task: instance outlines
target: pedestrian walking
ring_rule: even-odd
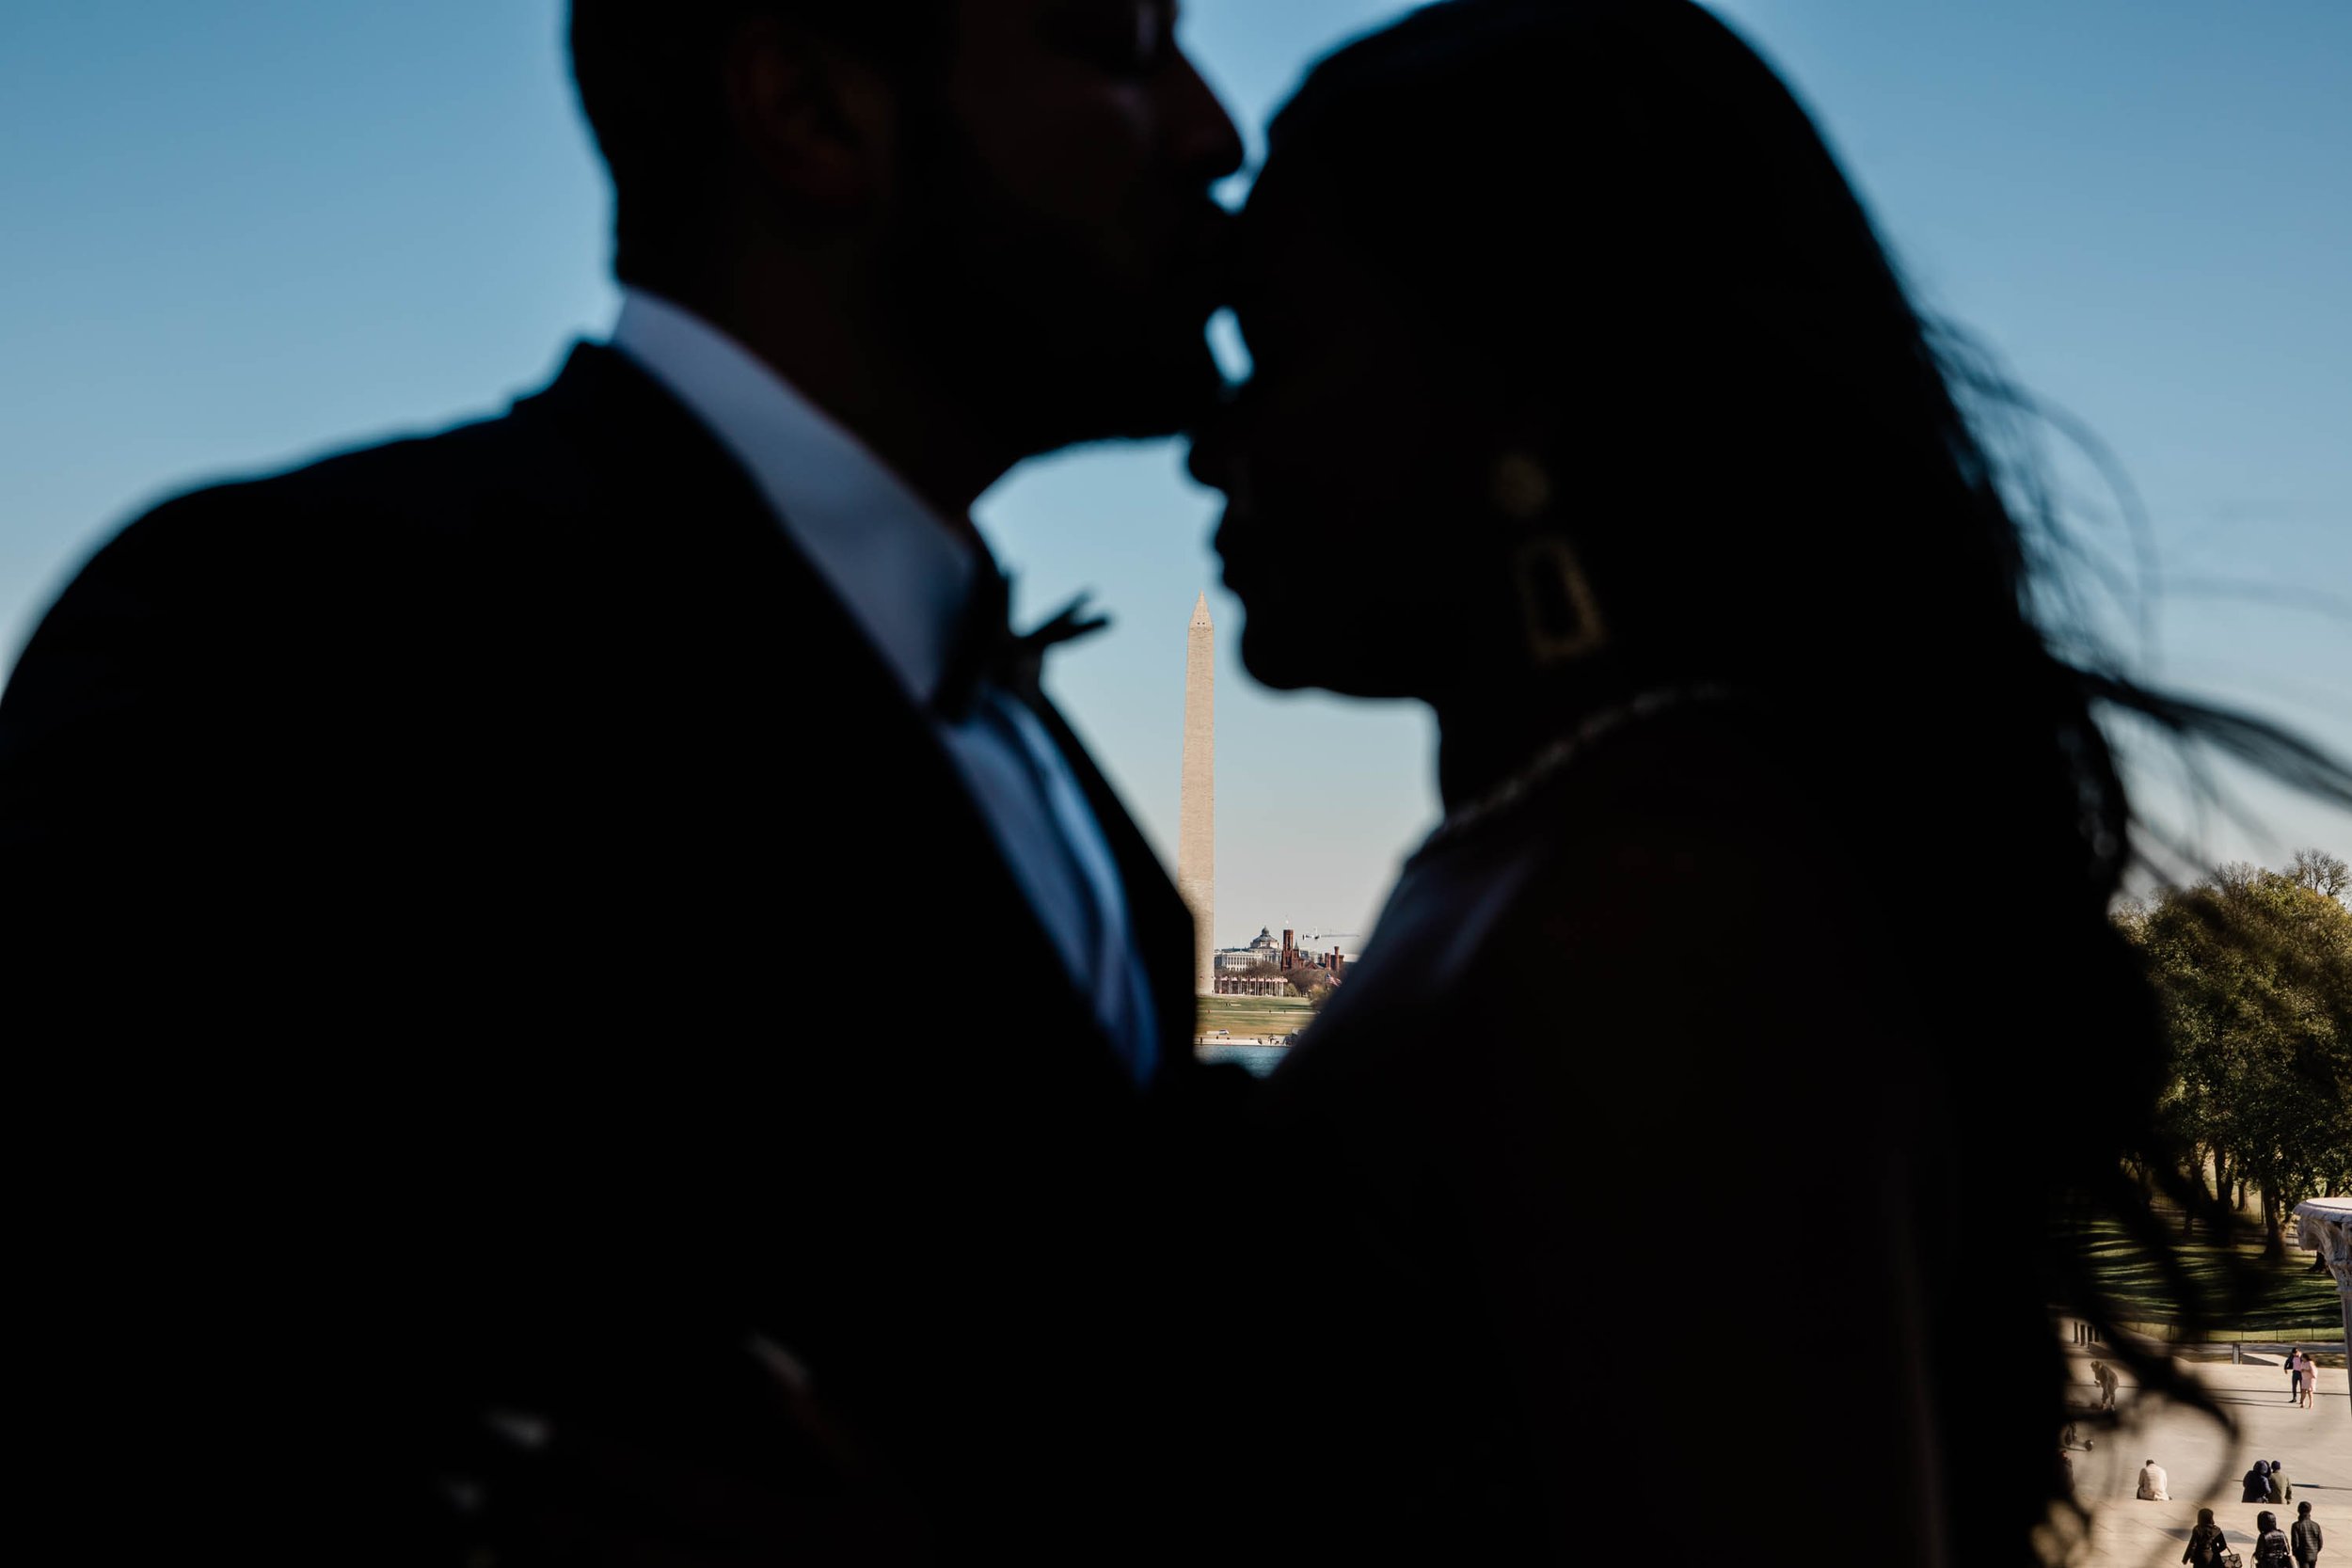
[[[2273,1459],[2269,1464],[2267,1501],[2277,1504],[2283,1504],[2293,1501],[2292,1489],[2281,1462]]]
[[[2256,1522],[2257,1533],[2252,1559],[2252,1568],[2292,1568],[2291,1547],[2286,1532],[2278,1529],[2276,1514],[2266,1510],[2258,1513]]]
[[[2224,1532],[2215,1520],[2213,1510],[2207,1507],[2199,1510],[2197,1522],[2189,1536],[2181,1561],[2195,1568],[2214,1568],[2224,1547],[2225,1540]]]
[[[2146,1461],[2138,1478],[2137,1498],[2141,1500],[2169,1501],[2168,1473],[2151,1457]]]
[[[2307,1501],[2297,1505],[2298,1515],[2291,1529],[2291,1547],[2297,1568],[2316,1568],[2323,1544],[2321,1528],[2316,1520],[2311,1517],[2312,1504]]]
[[[2101,1392],[2100,1408],[2104,1411],[2113,1411],[2116,1406],[2116,1393],[2119,1381],[2118,1374],[2103,1361],[2094,1361],[2092,1365],[2092,1375]]]
[[[2241,1501],[2246,1502],[2260,1503],[2269,1501],[2268,1478],[2270,1466],[2267,1461],[2257,1461],[2244,1478]]]
[[[2309,1363],[2298,1347],[2292,1347],[2285,1363],[2290,1384],[2290,1402],[2301,1404]]]

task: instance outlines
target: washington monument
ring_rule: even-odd
[[[1195,993],[1206,996],[1214,992],[1214,643],[1213,627],[1204,593],[1198,599],[1188,626],[1177,875],[1178,889],[1195,920]]]

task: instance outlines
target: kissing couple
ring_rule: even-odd
[[[2065,1379],[2046,1305],[2091,1287],[2037,1250],[2051,1196],[2116,1164],[2150,1114],[2131,1093],[2091,1127],[2021,1082],[2139,1083],[2161,1050],[2147,995],[2106,919],[2131,820],[2092,704],[2173,709],[2083,664],[2028,613],[2034,522],[2007,504],[1951,368],[1804,111],[1747,43],[1688,0],[1442,0],[1330,54],[1295,91],[1238,218],[1212,200],[1243,146],[1152,0],[573,0],[569,39],[580,101],[616,189],[617,324],[501,417],[167,500],[104,545],[49,611],[0,699],[0,836],[24,1132],[26,1508],[97,1560],[397,1564],[1567,1560],[1606,1549],[1616,1453],[1690,1452],[1692,1390],[1705,1394],[1709,1484],[1672,1495],[1679,1531],[1741,1542],[1844,1453],[1835,1562],[2018,1558],[2050,1505]],[[1443,808],[1337,999],[1267,1081],[1195,1061],[1191,918],[1039,678],[1056,626],[1018,633],[971,503],[1018,461],[1080,441],[1180,434],[1226,506],[1216,542],[1258,680],[1432,707]],[[1931,863],[1944,927],[1986,933],[1981,963],[1917,940],[1905,917]],[[1232,305],[1254,370],[1224,388],[1203,325]],[[1715,1375],[1620,1354],[1665,1322]]]

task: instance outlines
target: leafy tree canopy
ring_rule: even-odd
[[[2171,1053],[2170,1074],[2161,1107],[2173,1132],[2198,1150],[2224,1190],[2233,1179],[2259,1192],[2271,1248],[2283,1252],[2283,1214],[2304,1197],[2352,1189],[2352,911],[2341,901],[2352,879],[2342,858],[2305,849],[2281,872],[2239,863],[2223,866],[2188,889],[2170,890],[2122,911],[2118,921],[2142,955],[2165,1010]]]

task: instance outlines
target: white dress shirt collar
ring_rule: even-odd
[[[930,704],[982,562],[970,545],[870,450],[730,336],[684,308],[641,289],[627,288],[611,341],[694,413],[746,468],[786,530],[833,587],[916,704]]]
[[[978,576],[993,564],[862,443],[732,338],[673,302],[628,289],[611,343],[652,375],[709,428],[754,479],[782,528],[817,567],[919,707],[930,709]],[[1152,1080],[1159,1054],[1151,988],[1134,940],[1123,879],[1104,832],[1067,759],[1038,716],[1013,695],[983,681],[966,713],[932,717],[933,727],[1027,901],[1073,980],[1140,1083]]]

